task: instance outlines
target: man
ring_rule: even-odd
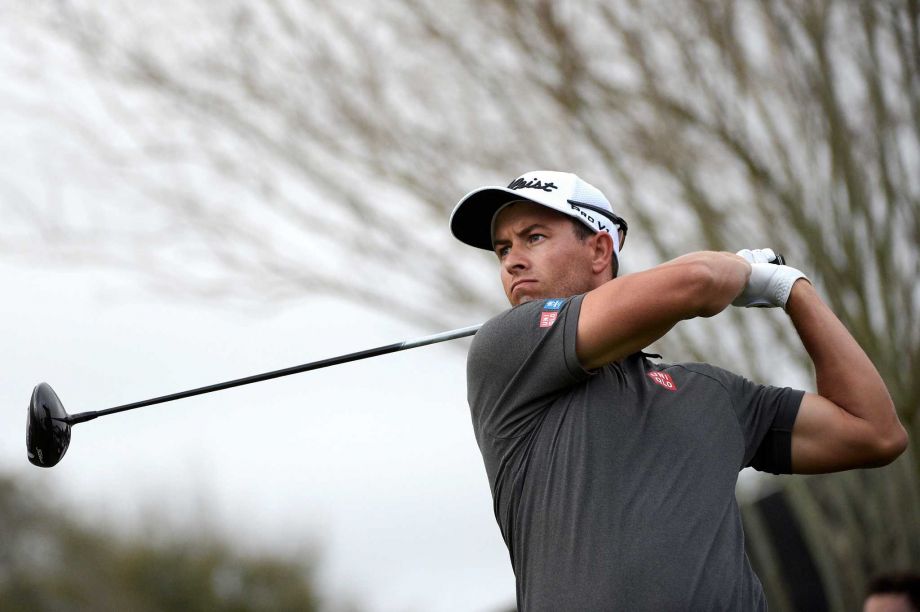
[[[507,188],[487,187],[468,193],[451,215],[451,231],[462,242],[494,252],[499,260],[502,284],[512,308],[487,322],[475,337],[468,358],[468,395],[474,428],[491,487],[496,518],[509,551],[516,578],[519,609],[552,611],[637,610],[765,610],[763,589],[748,563],[734,490],[739,470],[749,465],[776,473],[812,473],[888,464],[904,450],[907,440],[884,384],[871,362],[798,269],[767,262],[777,259],[769,249],[735,253],[695,252],[650,269],[620,277],[617,272],[627,227],[598,189],[570,173],[535,171],[517,178]],[[784,307],[815,365],[818,394],[759,385],[709,364],[656,364],[642,350],[684,319],[714,316],[730,305]]]
[[[863,612],[920,612],[920,575],[908,573],[878,576],[869,584],[869,591],[863,605]]]

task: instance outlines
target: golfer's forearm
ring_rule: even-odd
[[[750,277],[752,269],[750,263],[743,258],[733,253],[720,252],[711,254],[708,262],[713,274],[712,284],[709,294],[709,299],[702,310],[699,316],[708,317],[719,313],[731,304],[734,299],[743,291]]]
[[[679,266],[690,266],[695,269],[692,274],[694,291],[687,304],[690,308],[687,318],[698,316],[711,317],[725,309],[743,290],[751,274],[751,265],[740,256],[726,252],[703,251],[681,256],[658,267]]]
[[[815,367],[817,390],[818,394],[831,401],[844,410],[870,423],[879,435],[897,438],[905,435],[884,382],[869,358],[842,323],[819,297],[813,286],[805,280],[799,280],[794,284],[786,309]]]

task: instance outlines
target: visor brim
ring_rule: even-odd
[[[524,197],[520,193],[501,187],[484,187],[473,191],[464,196],[453,210],[450,220],[450,230],[457,239],[464,243],[477,248],[492,251],[493,247],[491,231],[493,218],[497,211],[511,201],[520,200],[530,201],[542,205],[540,202]]]

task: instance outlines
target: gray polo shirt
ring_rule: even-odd
[[[791,430],[804,392],[755,384],[740,376],[707,364],[657,364],[640,353],[589,373],[581,367],[574,348],[582,295],[566,300],[538,300],[514,308],[488,321],[475,336],[468,358],[468,396],[476,438],[482,453],[494,501],[494,513],[509,551],[517,583],[518,605],[521,611],[765,610],[763,590],[746,557],[739,509],[734,494],[738,472],[747,465],[777,473],[789,472]]]

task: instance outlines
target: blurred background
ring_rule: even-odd
[[[920,423],[920,31],[917,1],[492,1],[315,2],[291,0],[159,3],[0,0],[0,369],[0,608],[14,610],[231,610],[506,611],[514,608],[514,583],[465,403],[464,340],[111,416],[77,428],[63,463],[47,471],[28,464],[24,444],[26,407],[33,385],[48,381],[74,414],[481,322],[505,307],[492,256],[457,244],[446,229],[450,210],[463,193],[537,169],[571,170],[602,189],[631,227],[621,269],[628,273],[692,250],[773,246],[808,275],[880,369],[913,439],[907,453],[886,468],[815,477],[775,478],[744,472],[739,484],[750,556],[775,610],[857,610],[871,576],[920,568]],[[783,313],[739,310],[679,326],[654,348],[669,361],[706,359],[762,382],[814,389],[808,361]]]

